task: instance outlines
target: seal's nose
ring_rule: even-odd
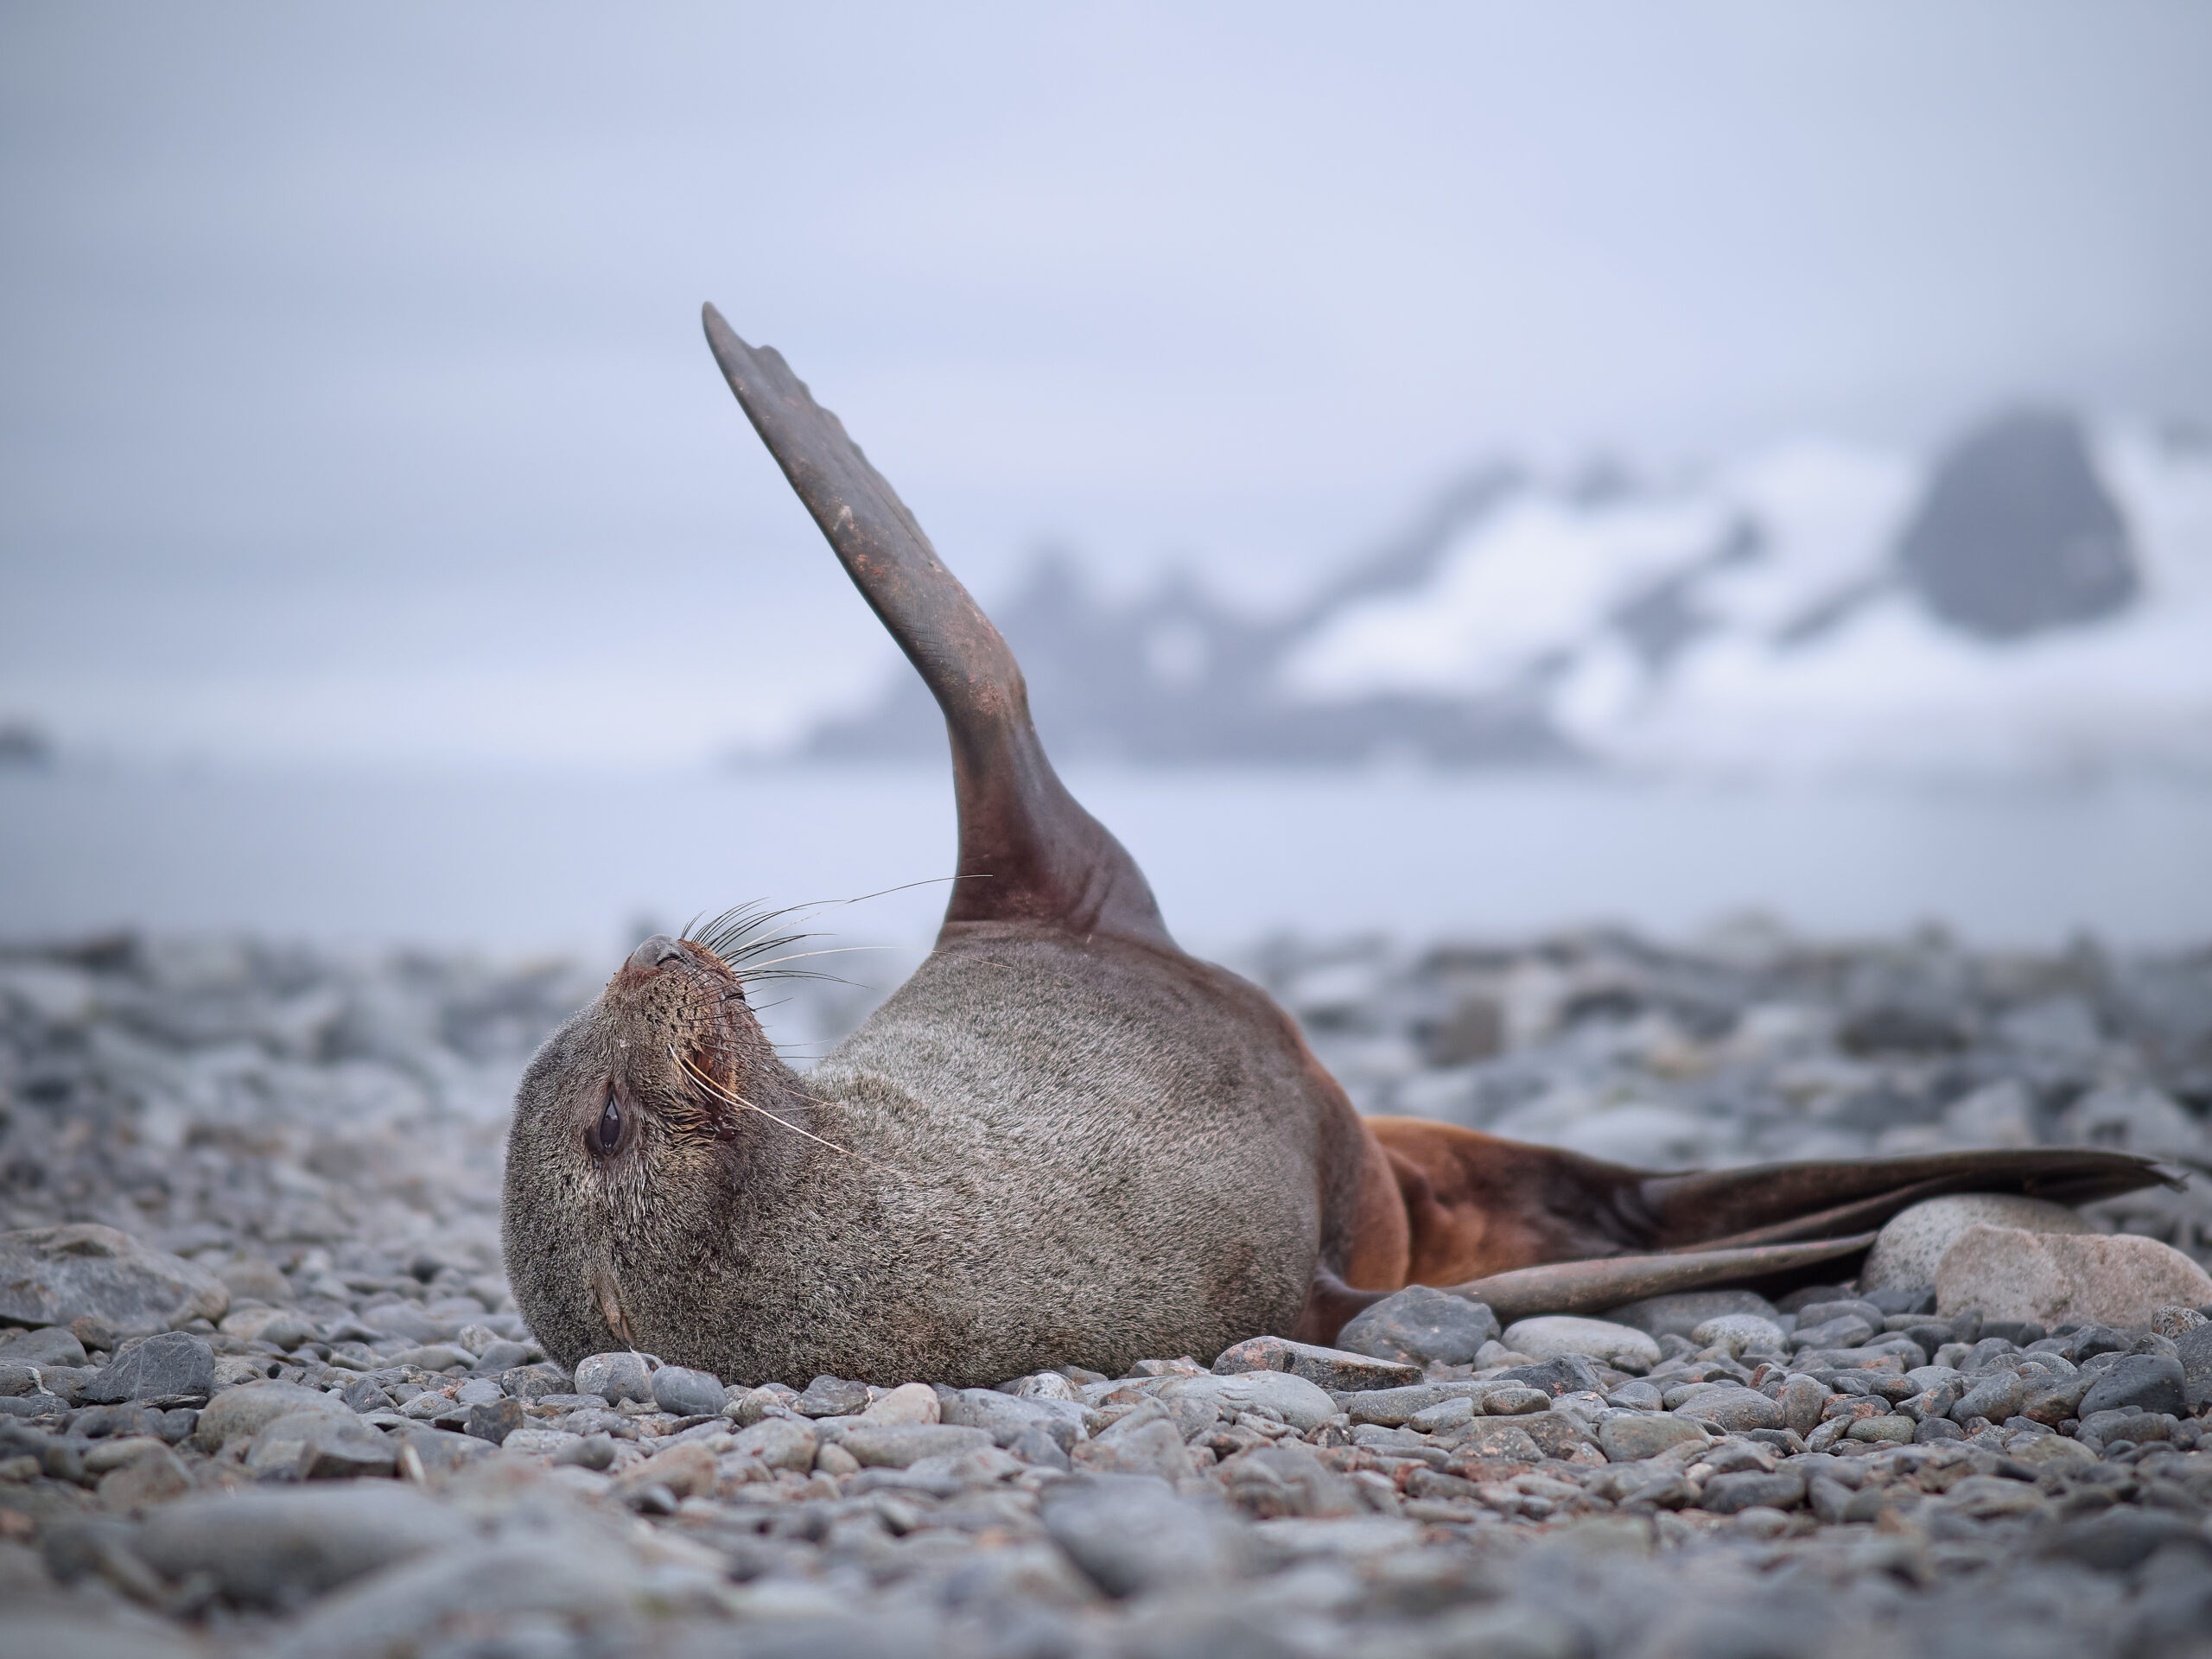
[[[638,945],[628,958],[626,966],[642,971],[652,971],[668,961],[681,958],[684,954],[682,945],[676,940],[665,935],[657,934],[645,939]]]

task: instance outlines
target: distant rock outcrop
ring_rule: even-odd
[[[1289,616],[1259,620],[1180,576],[1126,604],[1102,601],[1065,556],[1044,560],[994,613],[1025,666],[1036,721],[1056,757],[1155,764],[1362,764],[1384,758],[1445,766],[1614,763],[1649,771],[2059,773],[2135,762],[2212,771],[2212,452],[2173,435],[2115,426],[2091,442],[2069,414],[2014,411],[1980,424],[1929,467],[1901,454],[1815,441],[1781,443],[1661,485],[1641,484],[1616,467],[1548,482],[1502,466],[1471,474],[1440,497],[1402,536],[1357,562]],[[801,749],[815,759],[940,755],[942,723],[918,680],[902,671],[871,709],[819,726]]]
[[[2005,640],[2094,620],[2126,608],[2140,587],[2126,523],[2096,474],[2080,426],[2069,415],[2022,410],[2000,416],[1973,429],[1938,462],[1924,498],[1899,543],[1898,562],[1928,607],[1946,623],[1987,639]]]
[[[1443,765],[1571,761],[1576,753],[1554,731],[1535,694],[1473,699],[1444,694],[1381,693],[1319,704],[1285,698],[1279,668],[1289,645],[1349,601],[1424,581],[1446,546],[1519,483],[1517,474],[1490,469],[1447,493],[1408,535],[1358,564],[1288,618],[1261,622],[1236,613],[1179,574],[1127,605],[1112,605],[1089,589],[1073,560],[1058,552],[1041,556],[1016,594],[991,608],[1023,667],[1035,721],[1055,757],[1161,764],[1350,764],[1400,755]],[[873,708],[817,727],[803,751],[811,758],[845,760],[931,757],[944,744],[942,719],[917,677],[902,672]]]
[[[54,745],[43,731],[29,721],[0,718],[0,768],[36,768],[49,766],[54,760]]]

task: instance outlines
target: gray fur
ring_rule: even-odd
[[[576,1127],[594,1119],[605,1070],[648,1049],[622,976],[540,1051],[521,1088],[509,1154],[505,1228],[510,1276],[520,1306],[550,1352],[566,1362],[622,1343],[596,1303],[593,1285],[610,1271],[639,1347],[734,1380],[800,1382],[823,1372],[888,1383],[919,1377],[974,1386],[1067,1363],[1117,1374],[1143,1356],[1212,1355],[1245,1336],[1294,1328],[1322,1245],[1323,1183],[1292,1173],[1357,1163],[1329,1156],[1333,1090],[1286,1019],[1255,987],[1167,949],[986,924],[956,930],[906,984],[804,1078],[747,1043],[751,1013],[727,999],[721,1012],[749,1058],[735,1091],[854,1154],[850,1158],[741,1109],[704,1154],[651,1123],[637,1179],[600,1166]]]

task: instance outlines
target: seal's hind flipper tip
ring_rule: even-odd
[[[1772,1279],[1866,1252],[1876,1236],[1871,1230],[1851,1236],[1805,1243],[1657,1255],[1624,1255],[1518,1268],[1446,1287],[1450,1293],[1489,1305],[1501,1323],[1546,1313],[1590,1314],[1651,1296]]]

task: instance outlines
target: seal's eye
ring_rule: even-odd
[[[621,1136],[623,1122],[621,1110],[616,1096],[610,1091],[595,1128],[595,1147],[602,1156],[611,1155],[619,1145]]]

